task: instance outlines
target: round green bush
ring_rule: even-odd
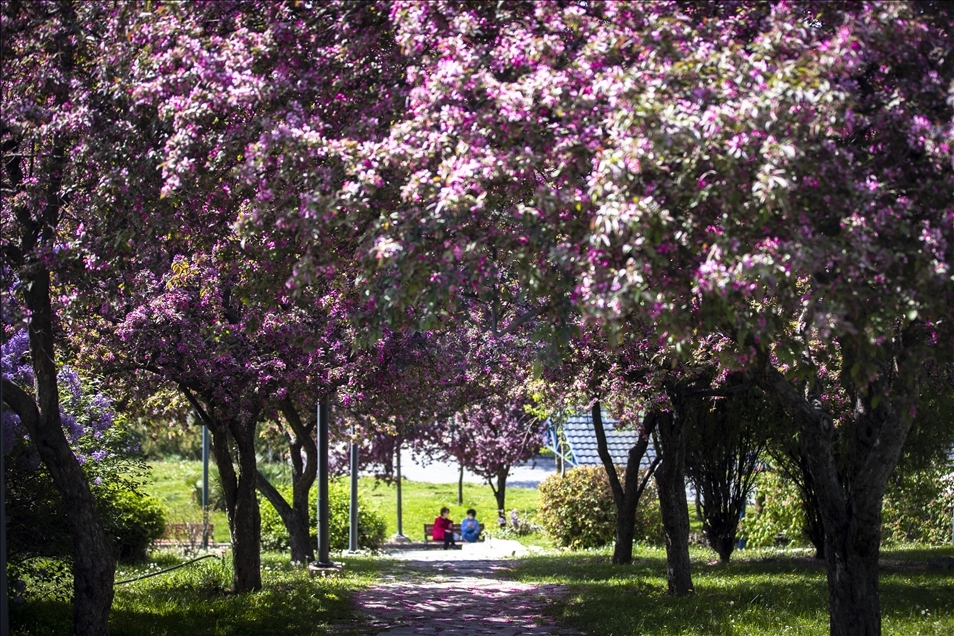
[[[563,476],[553,475],[544,480],[539,486],[540,500],[540,513],[537,518],[550,538],[557,546],[578,549],[599,547],[613,542],[615,538],[616,522],[616,510],[606,471],[601,465],[572,468]],[[659,512],[658,499],[653,482],[649,482],[637,508],[634,537],[636,541],[657,544],[662,541],[664,535]],[[620,471],[620,481],[625,479],[624,471]]]
[[[759,473],[756,478],[754,491],[756,502],[755,508],[749,507],[740,524],[739,536],[745,538],[747,547],[753,548],[764,547],[775,547],[779,542],[794,546],[809,546],[804,530],[805,514],[796,485],[778,470],[766,470]]]
[[[349,546],[350,498],[350,487],[348,481],[340,479],[329,481],[329,532],[330,550],[346,550]],[[359,495],[358,532],[358,544],[360,548],[377,549],[384,541],[386,534],[386,522],[380,513],[370,505],[364,497]],[[261,541],[263,549],[281,551],[290,550],[289,535],[277,511],[267,500],[259,496],[261,515]],[[309,494],[309,510],[313,512],[317,509],[317,487],[313,487]],[[291,501],[292,486],[281,485],[276,488],[287,501]],[[311,523],[311,539],[314,546],[317,542],[317,528]]]
[[[165,530],[165,515],[161,503],[156,499],[120,485],[113,484],[93,489],[107,535],[110,539],[119,560],[125,562],[145,560],[146,551],[150,544],[161,537]]]

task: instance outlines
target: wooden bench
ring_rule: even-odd
[[[163,537],[163,539],[177,543],[183,543],[193,546],[197,546],[202,543],[203,523],[167,523]],[[214,526],[210,523],[207,527],[207,534],[210,544],[214,535]]]
[[[433,538],[434,523],[424,523],[424,537],[425,547],[429,547],[429,543],[436,543],[440,542],[443,546],[443,540],[438,541]],[[484,541],[483,533],[485,527],[483,523],[479,523],[479,528],[478,541]],[[455,524],[453,532],[459,530],[459,524]]]

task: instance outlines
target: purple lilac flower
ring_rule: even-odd
[[[91,424],[97,437],[112,426],[115,419],[115,415],[111,408],[111,403],[109,398],[102,394],[96,394],[91,400],[91,404],[90,409],[94,415]]]
[[[21,329],[7,340],[0,349],[0,368],[2,368],[2,376],[21,385],[29,386],[33,384],[33,368],[27,361],[27,355],[29,351],[29,338],[26,330]]]
[[[66,431],[73,442],[77,441],[83,436],[84,432],[83,426],[79,423],[73,415],[65,412],[61,412],[61,424]]]
[[[63,366],[58,375],[58,381],[69,391],[71,398],[69,402],[73,407],[78,406],[82,396],[82,388],[79,375],[69,367]]]

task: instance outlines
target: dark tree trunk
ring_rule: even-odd
[[[457,501],[458,505],[463,505],[463,486],[464,472],[464,468],[463,464],[460,464],[459,469],[458,490],[458,494]]]
[[[240,425],[230,427],[211,418],[203,411],[202,416],[212,433],[213,441],[213,453],[222,484],[230,533],[233,567],[233,592],[240,593],[261,589],[260,556],[260,516],[255,492],[257,471],[253,443],[254,427],[250,432]],[[231,442],[234,442],[240,472],[236,474],[230,449]],[[239,433],[240,441],[234,437],[235,431]]]
[[[291,561],[297,563],[309,563],[314,561],[314,550],[310,537],[309,516],[306,508],[304,516],[286,501],[273,485],[269,482],[259,470],[256,485],[258,490],[277,511],[289,535],[289,540],[291,551]]]
[[[689,553],[689,526],[688,503],[685,491],[685,433],[684,429],[685,407],[681,393],[670,391],[670,397],[674,407],[672,412],[660,414],[657,426],[659,443],[656,449],[662,460],[655,473],[662,519],[666,537],[668,593],[675,596],[687,596],[693,592]]]
[[[73,634],[108,634],[108,618],[113,596],[113,585],[115,569],[115,554],[103,527],[88,481],[74,455],[61,427],[56,368],[54,361],[52,315],[49,294],[49,271],[43,271],[27,280],[26,303],[30,310],[29,337],[35,377],[36,401],[12,382],[3,379],[4,401],[19,415],[50,474],[63,500],[74,551],[73,575],[74,585],[73,618]]]
[[[108,634],[108,619],[112,601],[115,569],[115,555],[101,522],[91,490],[84,474],[73,454],[60,425],[55,386],[44,388],[37,373],[39,407],[28,394],[7,379],[3,380],[4,401],[19,415],[48,470],[63,500],[74,551],[73,576],[74,591],[73,606],[73,633],[78,636]]]
[[[257,472],[257,488],[275,508],[288,531],[292,562],[309,563],[314,561],[314,545],[310,537],[310,527],[311,517],[308,507],[308,498],[310,489],[314,484],[317,474],[317,447],[312,435],[317,425],[317,420],[313,416],[303,420],[290,400],[283,400],[280,406],[287,425],[285,434],[289,447],[292,477],[292,502],[290,506],[281,495],[267,480],[261,472]]]
[[[889,476],[897,462],[910,426],[910,418],[905,417],[916,400],[916,380],[921,372],[917,361],[907,360],[889,345],[883,348],[879,379],[852,396],[854,405],[853,421],[842,425],[847,457],[845,474],[839,473],[835,452],[833,421],[814,396],[801,394],[773,367],[767,366],[764,385],[799,423],[825,529],[825,549],[830,609],[830,633],[834,636],[875,636],[881,633],[878,574],[883,493]],[[851,369],[853,350],[842,345],[845,369]],[[851,384],[846,377],[844,385],[850,388]]]
[[[62,184],[66,168],[65,141],[55,136],[48,155],[41,158],[40,173],[45,181],[45,206],[34,208],[14,202],[14,195],[25,190],[19,140],[10,134],[2,143],[9,190],[3,195],[10,198],[15,224],[4,228],[5,248],[17,270],[30,316],[28,330],[36,393],[35,399],[9,380],[2,380],[3,399],[20,417],[63,500],[74,551],[73,576],[73,634],[95,636],[109,634],[108,619],[113,597],[115,555],[105,532],[87,479],[75,457],[62,429],[54,346],[53,310],[50,295],[52,271],[44,265],[45,254],[52,254],[63,201]],[[72,2],[61,2],[57,10],[59,23],[52,41],[61,78],[49,94],[58,108],[69,101],[76,57],[75,42],[80,31]],[[14,232],[18,233],[19,245],[15,245]]]
[[[498,509],[501,515],[505,515],[506,510],[505,505],[506,483],[509,473],[509,467],[497,469],[496,477],[496,486],[493,479],[488,479],[496,501]]]
[[[239,468],[234,511],[230,516],[230,528],[232,543],[234,571],[233,576],[234,590],[239,593],[261,589],[260,552],[261,529],[260,524],[260,514],[256,492],[257,471],[254,444],[254,427],[238,427],[237,433],[245,434],[244,438],[235,437]]]
[[[657,415],[654,411],[645,418],[640,436],[636,444],[629,450],[624,477],[624,484],[620,484],[616,469],[608,450],[602,416],[600,403],[596,402],[591,410],[599,455],[607,473],[613,495],[617,513],[615,543],[612,563],[623,565],[632,563],[633,545],[635,530],[635,518],[639,500],[658,463],[658,457],[653,463],[646,475],[641,477],[639,473],[640,462],[649,444],[649,437],[656,425]]]

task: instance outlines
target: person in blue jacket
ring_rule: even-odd
[[[476,511],[473,509],[468,509],[466,518],[462,520],[459,526],[462,538],[466,542],[472,543],[478,541],[480,533],[480,525],[476,518]]]

